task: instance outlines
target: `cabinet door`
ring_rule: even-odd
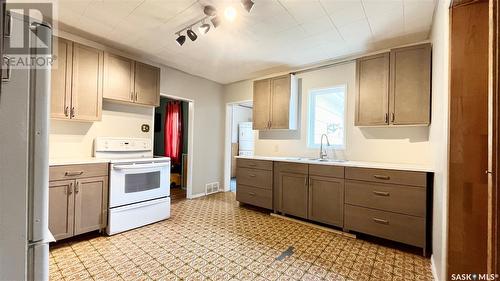
[[[76,235],[95,230],[103,229],[106,225],[107,207],[108,177],[94,177],[96,178],[77,179],[75,187],[75,214],[74,218],[75,222],[75,226],[74,231]]]
[[[49,184],[49,228],[51,232],[56,240],[67,238],[73,236],[74,200],[73,190],[74,184],[74,180],[63,180],[59,181],[51,181]]]
[[[75,43],[73,43],[73,59],[72,82],[72,99],[71,118],[73,119],[85,121],[95,121],[101,119],[102,105],[103,58],[103,52],[97,49]]]
[[[361,58],[357,60],[357,82],[358,86],[356,100],[356,107],[355,126],[371,126],[388,125],[388,106],[389,84],[389,71],[390,67],[389,62],[389,53],[385,53],[377,55]]]
[[[253,86],[253,130],[264,130],[269,128],[270,115],[271,105],[271,84],[270,79],[266,79],[262,80],[254,81]]]
[[[307,211],[308,203],[308,176],[304,174],[285,173],[281,172],[279,181],[280,183],[281,208],[281,212],[286,214],[291,215],[302,218],[307,218],[308,210]]]
[[[72,42],[61,38],[57,38],[57,50],[55,64],[51,71],[51,118],[68,119],[70,118],[71,94],[71,81],[72,59]]]
[[[431,48],[430,44],[424,44],[391,50],[391,80],[390,103],[390,122],[395,125],[410,125],[421,124],[426,125],[430,123],[431,75]]]
[[[290,115],[291,81],[290,75],[289,75],[279,77],[271,79],[271,117],[270,121],[271,129],[289,129]]]
[[[319,222],[342,227],[343,225],[344,192],[344,179],[312,176],[309,179],[309,191],[308,219]]]
[[[133,102],[134,100],[134,61],[130,59],[108,53],[105,53],[104,58],[104,83],[103,96],[104,98],[122,101]]]
[[[160,69],[156,67],[142,63],[136,62],[135,65],[135,102],[140,104],[154,106],[159,106],[160,92],[159,85],[160,87]]]

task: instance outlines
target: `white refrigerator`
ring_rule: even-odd
[[[7,68],[2,71],[2,80],[0,98],[0,280],[48,280],[49,248],[48,244],[53,238],[48,228],[48,143],[49,121],[50,69],[44,68]],[[39,38],[45,42],[49,42],[47,47],[51,48],[52,31],[49,25],[41,23],[25,24],[25,18],[13,13],[9,17],[10,23],[11,37],[21,33],[30,35],[30,44],[40,44]],[[9,56],[8,48],[1,56]],[[30,55],[39,55],[34,52]]]
[[[241,122],[237,125],[239,126],[238,130],[239,136],[238,134],[239,150],[239,156],[253,156],[254,154],[254,132],[252,128],[252,122]]]

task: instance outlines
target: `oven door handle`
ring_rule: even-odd
[[[139,164],[129,165],[131,164],[123,165],[116,165],[112,167],[117,170],[136,169],[154,168],[165,167],[170,166],[170,162],[166,162],[164,163],[145,164]]]

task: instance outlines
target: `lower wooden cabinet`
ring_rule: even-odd
[[[344,190],[344,179],[325,177],[311,176],[309,177],[308,212],[308,219],[327,224],[341,227],[343,226]]]
[[[281,204],[280,208],[281,212],[294,216],[301,218],[307,219],[308,211],[308,174],[299,174],[284,172],[280,172],[279,177],[280,184],[281,190],[280,194]]]
[[[75,169],[70,166],[58,166],[51,169],[51,180],[49,183],[49,228],[55,239],[59,240],[92,231],[104,229],[107,225],[108,191],[108,175],[79,178],[75,178],[66,180],[52,180],[59,175],[59,170],[67,168],[68,171]],[[80,169],[79,174],[83,175],[91,172],[96,173],[107,173],[107,170],[99,171],[108,166],[100,165],[71,165]],[[66,176],[72,172],[65,172]]]

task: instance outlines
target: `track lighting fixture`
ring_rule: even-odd
[[[193,32],[191,28],[189,29],[188,29],[186,33],[187,33],[187,36],[192,40],[190,41],[195,41],[197,38],[198,37],[194,31]]]
[[[184,35],[179,34],[181,33],[176,34],[178,35],[178,39],[177,37],[176,42],[180,45],[178,46],[182,46],[185,42],[186,40],[186,36]]]
[[[241,0],[241,3],[244,9],[249,13],[250,13],[254,5],[254,2],[251,0]]]
[[[210,30],[210,25],[206,23],[204,22],[206,21],[203,21],[201,27],[200,25],[198,29],[200,33],[200,34],[204,35],[205,34]]]
[[[214,28],[217,28],[221,23],[221,21],[219,17],[217,16],[213,17],[211,20],[212,25],[213,23]]]
[[[208,5],[204,7],[204,14],[207,16],[215,16],[217,12],[215,7]]]

